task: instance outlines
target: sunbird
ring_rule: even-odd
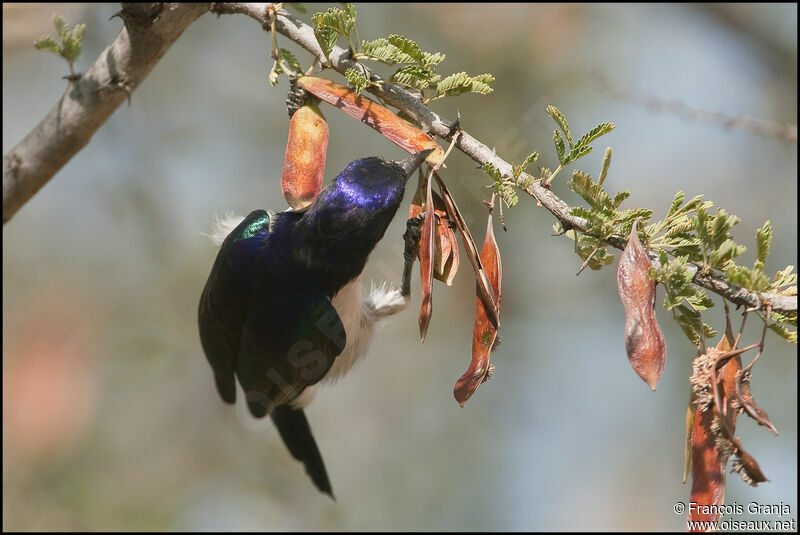
[[[363,298],[360,277],[370,254],[383,236],[402,201],[407,180],[431,152],[430,148],[395,162],[372,156],[355,160],[321,190],[314,202],[303,211],[288,210],[273,214],[256,209],[238,223],[222,242],[200,299],[198,317],[200,337],[204,352],[213,370],[217,389],[224,402],[236,403],[236,379],[242,387],[250,413],[256,417],[270,416],[292,456],[303,463],[316,488],[333,497],[333,490],[303,409],[313,400],[320,382],[332,382],[342,377],[367,350],[376,322],[405,308],[408,294],[381,284]]]

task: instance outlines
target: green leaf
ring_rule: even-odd
[[[523,170],[528,165],[535,162],[538,158],[539,155],[538,152],[534,152],[527,156],[526,159],[522,162]]]
[[[391,65],[398,63],[407,63],[429,68],[439,63],[445,59],[445,55],[440,53],[430,53],[419,50],[415,43],[401,36],[393,35],[390,39],[382,38],[371,41],[362,41],[362,52],[360,56]],[[413,53],[413,56],[392,43],[400,44],[407,50]],[[435,72],[431,68],[430,72]]]
[[[382,38],[371,41],[362,41],[362,55],[370,59],[382,62],[391,65],[400,62],[405,63],[409,63],[414,60],[389,43],[387,39]]]
[[[738,286],[748,288],[751,286],[751,282],[753,278],[753,274],[751,270],[744,266],[730,265],[726,271],[726,280]]]
[[[690,303],[695,309],[700,311],[705,310],[714,306],[712,301],[710,297],[704,292],[702,290],[698,290],[696,294],[685,297],[686,301]]]
[[[709,263],[712,267],[724,270],[731,261],[745,252],[747,250],[744,246],[737,244],[731,239],[726,239],[717,249],[712,252],[709,258]]]
[[[668,212],[667,217],[672,216],[678,209],[683,202],[684,198],[684,193],[682,190],[678,190],[675,195],[672,202],[670,209]]]
[[[342,3],[343,9],[332,7],[324,12],[318,12],[311,16],[314,23],[314,33],[327,59],[336,44],[338,40],[338,36],[343,36],[350,44],[350,33],[353,31],[356,19],[356,11],[352,3]]]
[[[564,115],[559,109],[552,105],[548,105],[546,108],[546,112],[549,114],[558,125],[564,133],[571,149],[573,148],[573,141],[571,133],[568,124]]]
[[[495,181],[502,181],[503,179],[501,172],[496,168],[490,162],[486,162],[482,167],[482,170],[488,174]]]
[[[425,58],[423,53],[419,46],[415,42],[408,38],[397,34],[391,34],[388,39],[389,43],[391,44],[418,63],[423,64]]]
[[[674,309],[676,319],[682,329],[689,339],[694,345],[698,345],[702,335],[706,338],[710,338],[716,335],[716,331],[706,324],[689,308],[683,305],[677,305]]]
[[[347,79],[348,83],[354,90],[356,96],[359,96],[369,84],[369,80],[358,70],[354,68],[351,68],[346,71],[345,75]]]
[[[601,172],[598,179],[598,184],[602,185],[607,175],[608,170],[610,166],[612,153],[612,148],[607,146],[604,156]],[[616,206],[620,205],[617,202]]]
[[[423,50],[423,57],[422,64],[426,66],[437,65],[445,59],[445,54],[438,52],[434,53],[424,52]]]
[[[613,200],[613,204],[614,208],[618,208],[622,202],[630,196],[630,191],[628,190],[623,190],[616,195]]]
[[[787,313],[782,313],[773,311],[770,316],[771,320],[776,322],[789,324],[790,325],[797,326],[797,312]]]
[[[488,73],[478,75],[470,77],[465,71],[447,76],[437,84],[437,96],[450,96],[457,95],[468,92],[472,92],[485,95],[493,91],[490,84],[494,82],[494,76]]]
[[[345,24],[350,26],[350,30],[355,25],[357,14],[355,7],[353,3],[341,3],[345,16]]]
[[[554,130],[553,139],[554,143],[557,153],[559,161],[564,166],[565,154],[565,144],[563,138],[561,134],[558,130]]]
[[[53,17],[53,23],[60,41],[60,45],[51,36],[45,35],[41,36],[34,41],[34,47],[38,50],[47,50],[65,59],[69,63],[70,71],[74,76],[73,64],[79,59],[81,51],[81,42],[86,28],[86,24],[78,24],[71,31],[63,17],[54,12]]]
[[[317,12],[311,17],[316,27],[325,27],[335,31],[335,32],[344,37],[347,37],[354,27],[356,15],[353,5],[348,3],[342,3],[344,9],[333,7],[324,12]]]
[[[699,208],[696,212],[695,216],[692,219],[694,228],[701,240],[705,243],[711,243],[709,228],[710,217],[705,209]]]
[[[417,65],[408,65],[401,68],[391,76],[391,81],[421,90],[427,88],[436,83],[438,76],[434,70]]]
[[[684,235],[693,229],[693,222],[687,218],[683,218],[675,221],[670,227],[664,235],[665,239],[680,235]]]
[[[784,286],[792,284],[796,284],[798,279],[797,273],[793,273],[794,267],[793,265],[788,265],[785,269],[776,273],[772,280],[771,286],[776,289]]]
[[[302,71],[301,66],[299,62],[291,52],[287,49],[279,48],[278,51],[278,56],[284,60],[295,72]]]
[[[635,219],[640,218],[644,224],[652,215],[652,210],[644,208],[636,208],[634,209],[628,209],[617,213],[614,220],[617,224],[621,224],[632,223]]]
[[[52,19],[55,28],[58,36],[62,43],[68,38],[68,32],[69,32],[67,24],[64,18],[58,14],[54,12]]]
[[[338,35],[336,31],[330,27],[319,25],[314,28],[314,34],[323,52],[324,56],[328,59],[332,50],[338,41]]]
[[[517,194],[512,185],[501,180],[502,181],[495,181],[493,186],[495,191],[506,204],[507,206],[512,207],[516,205],[519,199]]]
[[[575,145],[576,148],[585,146],[602,136],[612,131],[616,126],[612,123],[606,122],[598,125],[583,136],[578,141]]]
[[[783,325],[776,323],[771,323],[769,326],[770,329],[786,340],[791,343],[797,343],[797,331],[793,331]]]
[[[282,70],[277,62],[273,62],[273,64],[268,75],[268,80],[271,86],[274,87],[278,84],[279,75]]]
[[[772,230],[770,221],[768,219],[764,224],[761,229],[758,230],[756,234],[758,251],[757,249],[757,260],[763,265],[768,255],[772,239]]]
[[[580,146],[576,144],[572,151],[566,157],[562,165],[566,165],[592,152],[592,146]]]
[[[59,45],[55,42],[51,36],[47,35],[42,35],[34,41],[34,47],[38,50],[48,50],[60,56],[61,49]]]
[[[737,224],[741,220],[736,216],[727,214],[724,209],[720,208],[714,217],[711,232],[711,240],[710,247],[717,248],[725,241],[729,238],[729,232],[731,228]]]
[[[81,41],[85,31],[86,25],[84,24],[78,24],[72,31],[68,33],[63,45],[63,55],[70,63],[74,63],[79,59],[81,51]]]

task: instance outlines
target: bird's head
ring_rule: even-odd
[[[306,228],[310,226],[319,240],[333,246],[338,242],[344,242],[350,247],[371,251],[381,238],[394,216],[402,200],[408,179],[430,153],[431,149],[419,152],[399,161],[387,161],[377,157],[369,157],[356,160],[347,165],[338,176],[323,189],[303,217]]]

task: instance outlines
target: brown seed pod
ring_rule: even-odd
[[[462,407],[482,382],[487,380],[494,367],[489,365],[491,352],[497,342],[497,329],[490,321],[480,296],[480,292],[476,290],[476,310],[473,337],[471,362],[466,372],[459,378],[454,387],[454,397]],[[502,271],[501,258],[493,231],[492,218],[490,213],[487,227],[485,240],[480,255],[480,260],[491,284],[495,300],[496,309],[499,311],[501,293]]]
[[[300,107],[291,118],[283,168],[281,176],[281,187],[287,202],[294,210],[302,210],[312,203],[322,188],[329,132],[327,122],[315,102],[310,102]]]
[[[410,153],[416,153],[429,148],[435,149],[427,156],[426,161],[433,166],[444,159],[444,152],[438,144],[431,137],[409,122],[400,117],[392,111],[363,95],[356,96],[353,90],[326,79],[312,76],[300,76],[297,84],[319,98],[340,109],[346,113],[379,132],[383,136]]]
[[[626,314],[625,333],[625,344],[630,364],[639,376],[654,390],[659,379],[662,375],[666,359],[666,350],[665,339],[655,316],[655,296],[656,282],[648,277],[647,273],[651,265],[647,252],[640,242],[636,229],[638,218],[632,228],[628,243],[620,258],[618,272],[618,284],[619,294]]]
[[[419,320],[421,343],[424,343],[432,314],[432,284],[434,268],[435,230],[434,211],[429,208],[433,206],[432,185],[428,179],[426,191],[426,210],[422,230],[419,251],[421,282],[421,292],[422,296]]]

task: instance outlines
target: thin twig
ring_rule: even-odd
[[[797,140],[797,124],[781,123],[743,115],[731,115],[721,112],[717,112],[691,107],[680,101],[660,98],[640,92],[632,87],[625,87],[613,83],[600,73],[594,73],[594,80],[603,92],[610,97],[642,106],[650,110],[661,112],[667,112],[682,116],[688,120],[714,123],[724,128],[744,130],[758,135],[775,137],[793,142]]]

